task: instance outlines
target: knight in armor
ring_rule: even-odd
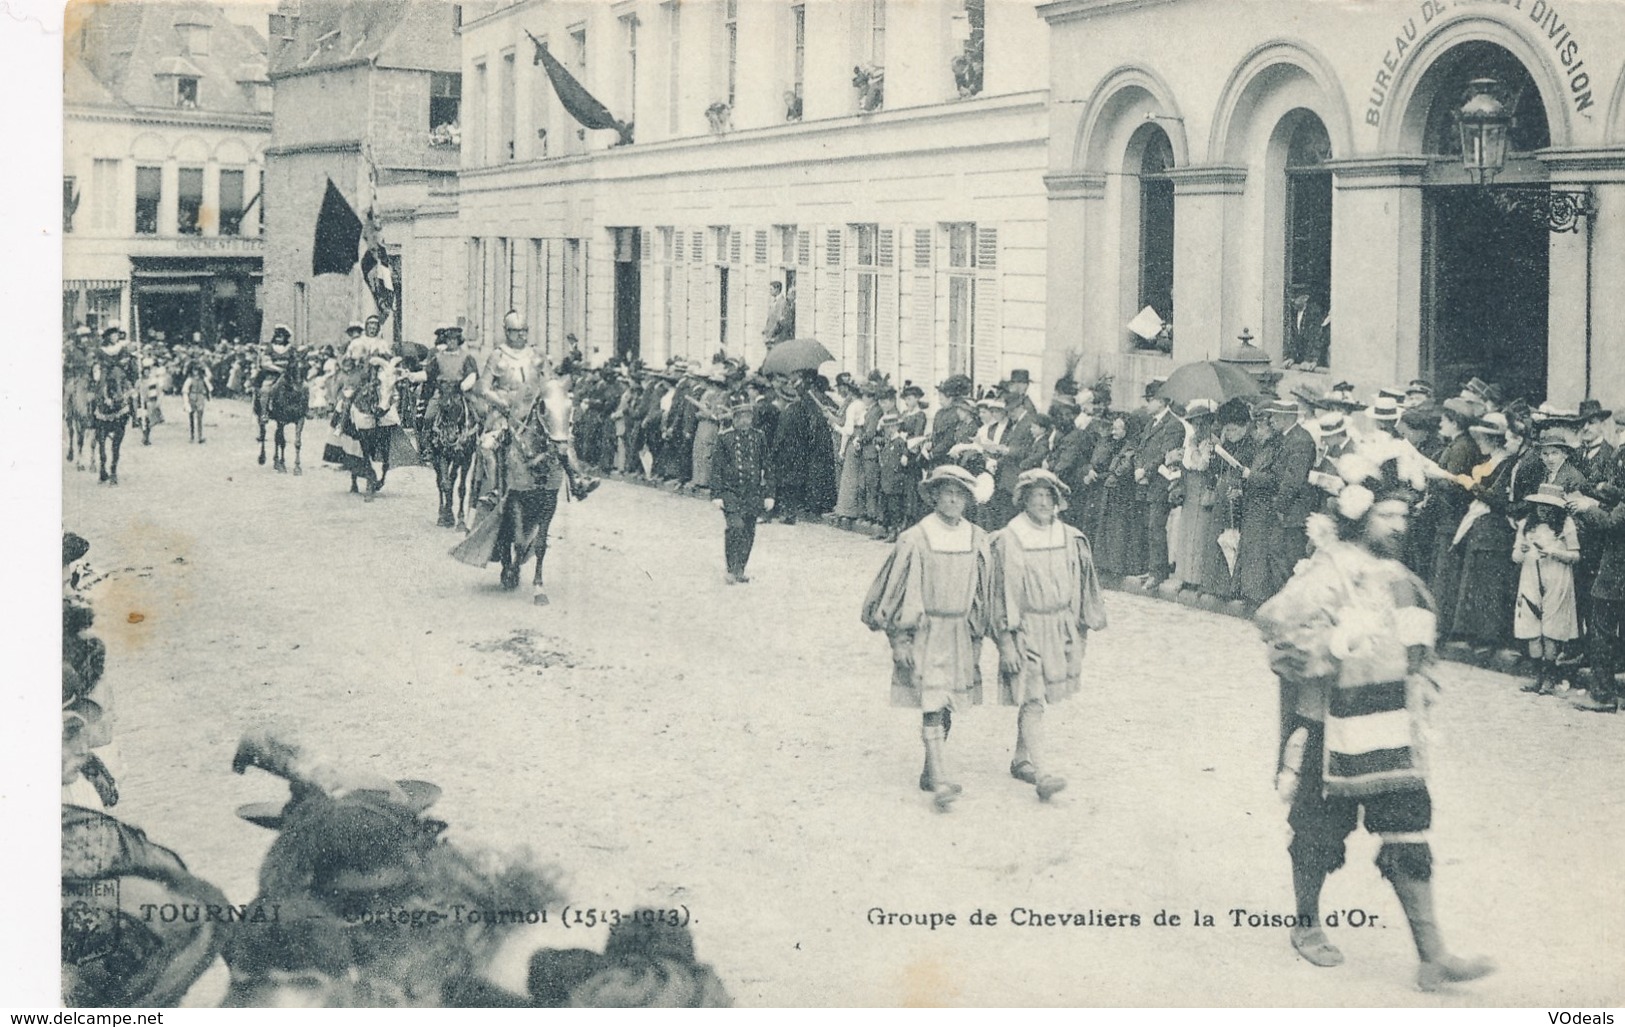
[[[293,340],[291,331],[286,324],[275,324],[269,347],[259,355],[258,364],[252,382],[251,391],[256,397],[264,384],[286,373],[293,354]]]

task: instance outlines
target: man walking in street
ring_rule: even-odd
[[[712,503],[725,514],[725,557],[728,584],[747,583],[749,579],[745,572],[752,550],[759,516],[774,505],[768,480],[767,441],[763,433],[754,428],[755,404],[746,397],[742,397],[731,408],[732,426],[720,432],[713,457],[710,484],[716,496]]]
[[[1365,828],[1382,839],[1375,863],[1394,889],[1405,912],[1421,963],[1417,981],[1424,992],[1485,976],[1494,970],[1488,960],[1454,957],[1445,946],[1436,918],[1432,885],[1433,858],[1427,836],[1433,813],[1426,774],[1425,720],[1440,691],[1431,675],[1437,626],[1432,595],[1401,561],[1408,517],[1420,481],[1405,480],[1392,459],[1380,466],[1361,456],[1347,456],[1338,465],[1344,484],[1331,513],[1312,517],[1315,552],[1256,614],[1280,688],[1279,788],[1290,806],[1292,876],[1297,908],[1289,940],[1296,951],[1315,966],[1339,966],[1344,957],[1323,932],[1319,895],[1326,877],[1344,864],[1346,839],[1363,813]]]

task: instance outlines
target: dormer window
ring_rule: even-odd
[[[184,109],[195,109],[198,105],[198,98],[199,78],[182,76],[176,78],[176,107]]]
[[[182,23],[175,26],[183,48],[183,52],[190,56],[206,56],[209,52],[209,26],[205,24],[193,23]]]

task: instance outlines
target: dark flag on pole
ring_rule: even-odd
[[[313,254],[313,274],[348,274],[353,270],[360,256],[360,243],[363,225],[360,219],[329,177],[316,227]]]
[[[606,107],[586,90],[550,52],[546,45],[526,30],[527,34],[535,46],[536,52],[533,63],[542,65],[563,107],[579,123],[589,129],[612,129],[618,132],[621,144],[631,144],[634,125],[617,120]]]

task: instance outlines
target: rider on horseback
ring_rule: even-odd
[[[259,366],[252,381],[251,391],[256,397],[256,404],[262,387],[269,381],[279,378],[286,372],[293,353],[293,343],[291,331],[286,325],[278,323],[274,327],[270,347],[268,351],[260,355]]]
[[[437,329],[437,349],[428,359],[425,374],[424,392],[427,399],[419,434],[428,456],[435,466],[440,497],[439,525],[444,527],[463,526],[463,517],[453,515],[453,492],[460,478],[465,499],[474,447],[482,426],[468,396],[478,382],[478,363],[475,357],[462,349],[462,329],[456,326]]]

